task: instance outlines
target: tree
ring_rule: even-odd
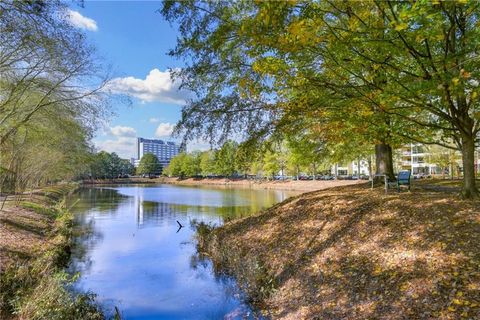
[[[96,179],[101,178],[106,179],[110,177],[110,166],[111,156],[108,152],[104,151],[99,152],[93,156],[91,167],[91,173],[92,177]]]
[[[375,144],[377,172],[393,176],[392,149],[400,144],[411,141],[448,146],[447,142],[453,139],[462,153],[464,171],[463,196],[478,197],[479,193],[475,183],[474,152],[480,130],[478,83],[479,72],[476,54],[480,31],[477,27],[480,7],[474,2],[387,2],[383,1],[361,2],[335,1],[303,2],[176,2],[166,1],[162,10],[166,18],[182,25],[180,39],[172,55],[185,58],[189,66],[178,73],[185,87],[194,91],[200,97],[185,107],[178,129],[185,129],[187,134],[213,134],[221,131],[220,137],[238,127],[245,129],[249,138],[258,138],[292,125],[301,117],[318,120],[322,127],[335,127],[356,133],[364,140]]]
[[[89,135],[87,130],[77,120],[62,114],[62,121],[58,121],[58,114],[43,114],[42,118],[31,122],[28,127],[20,127],[16,135],[9,137],[8,142],[0,146],[0,187],[3,192],[21,192],[27,188],[40,186],[47,183],[73,179],[81,172],[87,171],[91,148],[87,141]]]
[[[90,163],[90,173],[91,177],[96,179],[100,178],[107,179],[113,179],[122,176],[135,173],[135,169],[133,165],[128,160],[119,158],[119,156],[115,153],[109,153],[105,151],[101,151],[97,153],[92,155]]]
[[[206,151],[205,151],[200,154],[200,166],[201,174],[204,176],[212,175],[216,173],[215,158],[214,152],[210,150]]]
[[[141,158],[137,171],[138,174],[144,174],[149,176],[152,175],[156,175],[161,173],[162,169],[162,167],[158,159],[154,154],[148,153]]]
[[[134,175],[135,173],[135,168],[134,166],[129,160],[125,159],[121,159],[120,162],[120,166],[119,170],[121,175],[123,176],[128,175]]]
[[[226,176],[233,176],[236,172],[236,155],[238,144],[231,140],[229,140],[224,143],[220,149],[216,151],[215,156],[216,168],[216,172],[221,175]]]
[[[324,13],[312,3],[274,2],[180,2],[166,1],[161,11],[167,19],[180,25],[181,36],[175,49],[171,51],[171,55],[184,59],[188,66],[176,74],[182,81],[182,85],[196,93],[196,98],[183,109],[182,118],[177,127],[177,133],[181,131],[188,136],[208,135],[212,140],[217,137],[221,140],[230,134],[242,134],[244,138],[250,141],[266,139],[272,135],[293,131],[315,129],[311,132],[326,131],[328,136],[333,137],[335,131],[344,130],[349,133],[347,139],[361,139],[377,145],[377,169],[393,178],[392,144],[399,143],[399,138],[391,132],[399,130],[402,123],[393,119],[363,96],[374,91],[375,87],[368,85],[361,96],[356,91],[362,84],[351,86],[331,86],[328,81],[329,77],[321,63],[325,53],[321,41],[326,28],[324,23],[318,25],[324,29],[315,29],[315,19],[321,19]]]
[[[464,177],[462,194],[466,197],[478,197],[478,190],[475,183],[474,150],[480,130],[480,118],[476,116],[480,109],[478,79],[480,75],[476,55],[480,32],[476,24],[479,18],[480,10],[476,2],[403,2],[399,3],[385,2],[326,2],[308,4],[306,10],[322,12],[318,19],[313,19],[312,24],[325,26],[323,65],[330,69],[328,82],[337,88],[353,85],[359,94],[391,119],[405,123],[418,129],[429,130],[434,134],[403,133],[408,139],[429,144],[438,144],[451,148],[448,142],[454,140],[462,154]],[[403,135],[400,130],[396,134]]]
[[[87,43],[84,33],[70,24],[67,18],[68,12],[68,5],[61,1],[8,1],[0,1],[0,186],[1,190],[20,191],[47,183],[74,179],[79,173],[88,171],[93,149],[89,141],[99,120],[107,113],[108,102],[104,90],[107,78],[96,58],[94,48]]]
[[[172,158],[167,168],[165,173],[170,176],[184,177],[185,175],[183,168],[184,168],[183,164],[185,161],[186,153],[184,152],[179,153],[179,154]]]
[[[181,170],[184,176],[195,176],[199,175],[201,171],[200,166],[200,153],[199,151],[195,151],[191,153],[186,153],[182,159]]]
[[[63,1],[1,1],[0,6],[0,72],[2,76],[0,80],[0,144],[6,143],[9,138],[36,118],[40,118],[42,112],[55,112],[59,109],[65,109],[83,121],[83,125],[95,125],[95,120],[105,112],[105,94],[104,89],[107,82],[107,76],[102,76],[101,65],[97,64],[94,48],[86,43],[84,34],[68,22],[68,7]]]
[[[280,164],[278,160],[278,155],[274,152],[270,150],[268,150],[265,154],[263,158],[263,170],[266,174],[267,176],[271,176],[273,180],[273,178],[280,170],[281,169]]]
[[[451,178],[453,179],[454,172],[457,171],[459,156],[457,151],[439,146],[431,146],[428,151],[430,155],[428,162],[436,165],[440,168],[442,173],[442,177],[445,178],[445,172],[448,170]]]

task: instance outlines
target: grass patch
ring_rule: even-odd
[[[26,209],[29,209],[39,214],[44,215],[51,218],[55,218],[57,215],[57,210],[53,208],[50,208],[44,205],[33,202],[25,201],[23,201],[18,205]]]
[[[71,191],[71,187],[63,186],[54,190],[55,198],[57,202],[55,206],[48,206],[49,199],[43,203],[29,202],[23,201],[18,209],[25,215],[25,209],[32,211],[26,220],[24,216],[20,221],[26,226],[16,229],[31,234],[36,237],[42,236],[46,239],[42,242],[44,246],[30,255],[25,259],[16,258],[5,267],[0,275],[0,317],[4,318],[33,319],[105,319],[101,309],[95,302],[95,296],[91,294],[81,294],[73,292],[71,284],[75,279],[68,276],[63,270],[70,258],[70,251],[72,243],[73,215],[62,206],[64,202],[59,200],[64,198],[65,194]],[[35,213],[39,218],[47,216],[48,225],[43,227],[43,233],[33,233],[28,228],[28,223],[35,218]],[[8,215],[15,214],[15,207]],[[52,189],[47,192],[52,195]]]

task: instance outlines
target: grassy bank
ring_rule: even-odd
[[[206,226],[199,229],[201,250],[213,259],[216,271],[233,274],[254,304],[274,319],[480,319],[480,202],[460,200],[457,194],[414,188],[412,192],[392,193],[385,195],[381,189],[372,190],[364,186],[346,186],[308,193],[292,198],[257,215],[228,223],[222,227],[213,230]]]
[[[69,287],[71,280],[63,270],[68,262],[70,255],[70,249],[72,238],[73,216],[64,206],[64,197],[76,189],[77,185],[64,185],[39,190],[23,196],[17,201],[9,201],[0,215],[1,224],[0,231],[1,240],[0,253],[1,264],[0,277],[0,318],[8,319],[104,319],[103,315],[95,304],[93,295],[83,294],[73,294]]]

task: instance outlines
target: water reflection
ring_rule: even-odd
[[[73,209],[79,224],[91,231],[78,237],[71,270],[83,272],[76,286],[81,290],[96,292],[102,304],[111,309],[115,305],[119,307],[125,319],[235,319],[254,318],[232,279],[221,275],[214,275],[210,260],[198,257],[193,241],[194,229],[182,228],[177,234],[177,220],[187,227],[192,220],[221,224],[227,219],[244,216],[260,210],[286,198],[288,193],[277,191],[238,189],[217,189],[191,188],[160,185],[156,186],[124,186],[86,189],[70,200],[78,201]]]

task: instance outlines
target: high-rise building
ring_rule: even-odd
[[[156,156],[163,167],[167,166],[172,158],[181,152],[181,147],[173,142],[168,142],[161,140],[157,139],[153,139],[137,138],[136,145],[136,158],[134,161],[134,165],[137,166],[140,160],[145,154],[150,153]]]

